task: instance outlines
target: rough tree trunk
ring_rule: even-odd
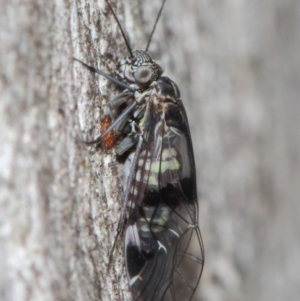
[[[300,60],[300,4],[298,0],[272,1],[168,0],[149,51],[166,64],[166,75],[178,82],[190,121],[197,163],[200,221],[206,252],[206,264],[199,291],[195,300],[215,301],[262,300],[267,301],[298,300],[300,293],[299,185],[300,175],[300,101]],[[125,56],[127,51],[119,30],[104,1],[76,1],[0,0],[0,271],[0,299],[4,301],[17,300],[72,300],[77,301],[100,300],[130,300],[124,268],[122,240],[118,244],[111,269],[107,268],[108,256],[115,233],[122,196],[120,173],[113,151],[106,152],[88,147],[78,141],[98,137],[100,130],[100,119],[106,111],[105,103],[117,91],[107,80],[90,73],[71,58],[75,57],[111,73],[112,65],[101,58],[100,53],[109,52]],[[144,49],[161,1],[118,1],[110,0],[134,47]]]

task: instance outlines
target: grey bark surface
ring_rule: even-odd
[[[296,0],[213,1],[209,0],[168,0],[149,50],[153,57],[164,62],[166,66],[165,74],[173,79],[179,85],[190,122],[197,167],[201,227],[206,253],[206,264],[196,300],[215,301],[261,300],[266,301],[298,300],[300,293],[300,233],[300,191],[300,84],[300,2]],[[43,1],[39,0],[15,1],[0,0],[0,294],[2,301],[19,300],[77,300],[130,300],[123,259],[122,238],[118,244],[111,267],[107,266],[109,254],[115,234],[122,198],[122,173],[113,151],[105,151],[84,145],[79,141],[92,139],[100,135],[100,119],[107,111],[106,102],[118,92],[107,80],[91,73],[71,58],[76,57],[109,73],[113,73],[113,65],[101,56],[105,51],[126,57],[127,51],[119,30],[104,1]],[[144,49],[161,1],[134,1],[110,1],[130,38],[133,48]]]

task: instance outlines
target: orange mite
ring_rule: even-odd
[[[108,150],[115,146],[115,136],[113,130],[112,130],[104,137],[102,141],[102,145]],[[103,133],[110,125],[112,121],[111,117],[109,115],[105,115],[103,119],[101,121],[101,127]]]

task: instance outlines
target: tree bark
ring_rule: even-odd
[[[0,0],[0,245],[0,297],[2,301],[19,300],[77,300],[131,300],[124,267],[122,237],[119,241],[110,267],[108,260],[115,234],[122,200],[122,172],[114,152],[88,147],[80,141],[96,138],[101,131],[100,120],[107,111],[106,102],[117,93],[114,85],[73,61],[73,56],[113,75],[113,65],[101,56],[105,51],[125,57],[128,53],[119,29],[104,1],[82,1]],[[300,2],[296,0],[250,1],[168,0],[148,51],[167,65],[165,73],[179,85],[190,122],[196,158],[200,209],[200,222],[206,253],[204,272],[195,300],[215,301],[262,300],[267,301],[298,300],[300,293],[299,225],[300,129],[300,59]],[[110,1],[112,6],[129,37],[133,48],[144,50],[162,0]]]

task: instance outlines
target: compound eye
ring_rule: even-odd
[[[153,73],[151,67],[147,66],[140,66],[142,67],[138,67],[135,72],[134,77],[136,81],[137,82],[141,84],[145,84],[149,82],[151,80]]]

